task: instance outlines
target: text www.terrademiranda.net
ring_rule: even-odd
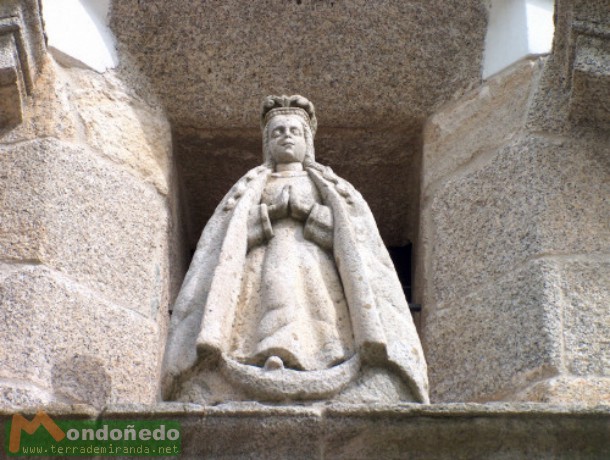
[[[19,454],[24,455],[178,455],[182,452],[179,445],[159,447],[141,446],[115,446],[111,445],[107,446],[52,446],[23,446],[20,450]]]

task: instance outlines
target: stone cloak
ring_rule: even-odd
[[[324,204],[332,209],[334,221],[333,253],[348,305],[357,352],[365,365],[389,368],[407,384],[416,401],[429,403],[426,363],[416,330],[399,280],[392,262],[379,234],[374,218],[366,202],[351,184],[335,175],[331,169],[318,163],[312,163],[305,168],[319,190]],[[229,352],[233,323],[241,289],[242,276],[247,254],[247,223],[249,210],[260,203],[261,195],[271,170],[267,165],[261,165],[251,170],[236,183],[219,204],[204,230],[174,307],[163,366],[163,394],[168,398],[174,387],[202,360],[213,363]]]

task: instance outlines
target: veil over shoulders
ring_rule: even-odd
[[[346,297],[355,345],[363,365],[387,367],[393,369],[408,386],[416,400],[428,403],[428,385],[425,359],[401,286],[389,255],[382,241],[370,209],[360,194],[347,182],[319,163],[311,163],[305,168],[321,194],[324,204],[330,208],[335,222],[332,252]],[[202,360],[213,362],[230,352],[232,330],[244,274],[247,252],[247,221],[250,208],[259,203],[271,169],[264,165],[251,170],[238,181],[220,203],[203,232],[174,308],[163,367],[165,395],[171,394],[173,383],[178,381]]]

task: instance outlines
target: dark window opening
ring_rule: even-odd
[[[388,247],[388,250],[399,278],[401,284],[406,298],[409,304],[411,311],[415,312],[420,311],[420,306],[412,303],[412,244],[408,243],[407,245],[396,247]]]

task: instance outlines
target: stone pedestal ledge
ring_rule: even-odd
[[[236,403],[214,406],[174,403],[161,403],[156,405],[113,405],[99,412],[85,405],[64,406],[54,405],[43,408],[53,419],[152,420],[174,420],[181,424],[182,459],[221,458],[282,458],[301,459],[320,458],[379,459],[408,458],[412,459],[531,458],[541,459],[576,458],[599,459],[610,457],[610,405],[591,406],[575,405],[558,406],[527,403],[459,404],[425,405],[414,404],[392,405],[371,405],[267,406],[256,403]],[[22,414],[31,418],[40,407],[23,408]],[[0,421],[7,423],[12,416],[12,412],[0,411]],[[0,430],[0,436],[5,436],[5,430]]]

